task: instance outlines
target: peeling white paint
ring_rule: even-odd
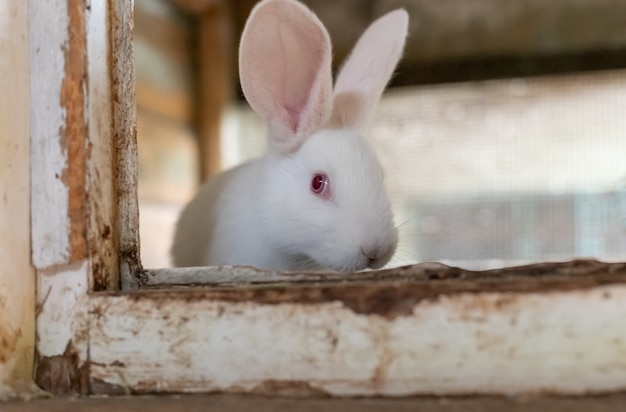
[[[32,257],[34,265],[40,269],[69,262],[71,255],[69,239],[70,223],[68,212],[69,193],[67,185],[62,181],[64,172],[67,166],[67,154],[62,149],[58,131],[65,127],[65,111],[60,102],[61,85],[65,75],[64,67],[65,63],[64,51],[68,41],[67,32],[69,21],[67,4],[66,0],[53,0],[47,1],[31,0],[29,30],[30,42],[31,102],[32,112],[37,114],[31,117],[31,173],[33,177],[31,189],[32,203],[39,206],[32,209]]]
[[[517,394],[531,392],[582,394],[590,392],[603,392],[626,389],[626,285],[616,285],[595,288],[591,290],[535,294],[498,294],[462,295],[443,297],[439,301],[418,306],[412,317],[398,318],[390,327],[388,345],[390,353],[394,354],[386,373],[389,380],[380,389],[393,396],[417,392],[426,394],[477,393]]]
[[[152,299],[149,294],[140,297],[94,296],[92,304],[96,314],[90,332],[91,377],[138,391],[169,391],[192,392],[221,391],[259,391],[268,382],[280,382],[284,385],[304,385],[311,390],[334,395],[497,394],[551,393],[578,394],[626,389],[626,285],[611,285],[580,291],[541,293],[493,293],[459,294],[423,301],[415,306],[412,314],[389,319],[376,315],[358,314],[336,302],[317,304],[288,303],[275,305],[244,302],[188,301],[183,291],[166,299]]]
[[[37,322],[37,328],[39,339],[37,348],[40,356],[54,356],[63,354],[70,341],[76,347],[81,340],[84,345],[83,350],[86,356],[87,349],[85,335],[87,328],[89,300],[87,295],[89,282],[88,278],[90,271],[90,267],[87,261],[82,261],[69,266],[49,269],[48,271],[40,271],[37,276],[37,305],[38,309]]]

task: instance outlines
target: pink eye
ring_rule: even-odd
[[[315,173],[311,181],[311,191],[316,194],[322,196],[328,196],[328,186],[329,180],[326,174],[322,173]]]

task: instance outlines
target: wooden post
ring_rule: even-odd
[[[199,71],[198,76],[200,94],[198,99],[199,105],[197,112],[201,181],[205,180],[221,170],[221,159],[220,136],[223,114],[231,96],[232,84],[231,67],[232,39],[228,8],[224,2],[217,1],[210,4],[205,10],[198,14],[200,22],[199,35]]]
[[[132,52],[132,0],[119,0],[108,2],[89,2],[85,0],[55,0],[39,2],[36,7],[30,7],[28,17],[30,61],[30,127],[31,159],[31,243],[33,263],[37,270],[36,318],[37,342],[36,382],[43,388],[57,394],[81,395],[91,392],[89,377],[89,291],[119,290],[120,266],[126,279],[133,279],[137,268],[138,232],[136,201],[136,165],[134,91]]]

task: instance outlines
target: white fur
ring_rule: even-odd
[[[178,223],[172,252],[176,266],[235,265],[250,265],[273,270],[327,269],[350,271],[380,267],[387,263],[395,251],[398,238],[384,184],[383,172],[373,151],[362,135],[366,131],[377,103],[401,55],[407,31],[408,15],[402,10],[393,11],[375,21],[362,36],[339,75],[333,94],[331,71],[331,47],[327,32],[314,14],[296,0],[263,0],[253,10],[242,35],[240,51],[240,75],[244,94],[254,110],[269,122],[268,150],[265,156],[220,174],[202,187],[197,195],[183,210]],[[310,180],[317,171],[329,176],[331,198],[321,198],[310,191]]]

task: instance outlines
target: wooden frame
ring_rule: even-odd
[[[385,271],[340,275],[266,273],[250,268],[210,268],[169,271],[142,271],[138,259],[133,78],[132,69],[132,1],[52,0],[30,8],[32,137],[32,250],[37,273],[37,383],[55,394],[109,394],[226,391],[307,395],[516,394],[531,393],[584,394],[626,389],[626,265],[585,261],[522,267],[489,272],[471,272],[436,264],[424,264]],[[184,285],[189,278],[203,279],[202,285]]]

